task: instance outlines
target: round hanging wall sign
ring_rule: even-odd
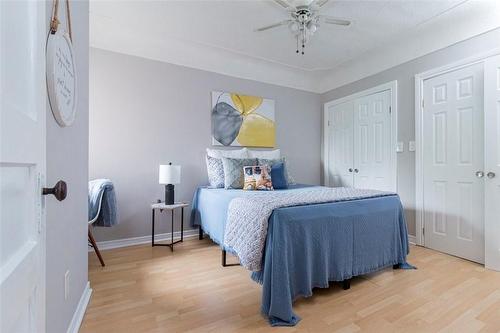
[[[47,55],[46,59],[47,73],[47,86],[50,106],[53,114],[59,125],[63,127],[71,125],[75,119],[76,113],[76,105],[77,93],[76,86],[77,78],[73,50],[71,40],[69,35],[61,29],[54,33],[49,34],[47,45]]]

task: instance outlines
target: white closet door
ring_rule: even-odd
[[[338,186],[353,187],[353,102],[350,101],[345,103],[329,107],[328,111],[329,119],[329,133],[328,137],[329,141],[329,152],[328,156],[329,174],[329,186],[340,187]]]
[[[486,60],[485,65],[485,120],[485,142],[486,164],[485,171],[487,175],[485,180],[485,264],[487,268],[498,270],[500,271],[500,134],[500,55]]]
[[[354,101],[354,187],[383,190],[394,190],[392,170],[392,149],[396,149],[391,145],[391,113],[390,109],[391,97],[391,91],[387,90],[359,98]]]
[[[484,170],[483,64],[476,64],[429,79],[424,81],[423,140],[424,208],[425,246],[444,252],[478,262],[484,262],[484,179],[481,174]]]

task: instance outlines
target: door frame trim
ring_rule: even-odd
[[[420,73],[416,74],[414,79],[415,85],[415,142],[416,146],[415,155],[416,198],[415,202],[416,220],[416,245],[425,246],[425,239],[423,231],[424,227],[424,209],[423,205],[424,197],[423,184],[424,180],[423,171],[423,157],[422,150],[423,128],[423,85],[425,80],[470,66],[475,64],[484,63],[485,59],[500,54],[500,48],[496,48],[489,51],[448,64]]]
[[[391,150],[391,168],[392,180],[391,189],[397,192],[398,185],[397,182],[397,154],[396,150],[398,134],[398,115],[397,92],[397,79],[365,90],[359,91],[353,94],[346,96],[324,103],[323,114],[323,138],[322,142],[323,146],[322,154],[323,176],[323,185],[326,186],[329,182],[329,175],[328,171],[329,167],[329,147],[328,132],[329,123],[328,108],[337,105],[359,98],[376,93],[389,90],[391,95]]]

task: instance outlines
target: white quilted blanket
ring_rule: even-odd
[[[267,234],[268,224],[268,220],[274,209],[285,207],[360,199],[390,195],[394,195],[395,193],[372,190],[348,188],[344,187],[333,188],[319,187],[312,187],[294,191],[279,191],[269,192],[246,198],[241,197],[235,198],[229,204],[224,237],[224,246],[233,250],[238,257],[242,266],[252,271],[259,271],[261,267],[263,251]]]

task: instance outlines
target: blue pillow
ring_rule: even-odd
[[[275,189],[287,189],[288,187],[288,183],[286,177],[285,166],[283,162],[279,162],[272,165],[271,170],[271,177],[274,190]]]

